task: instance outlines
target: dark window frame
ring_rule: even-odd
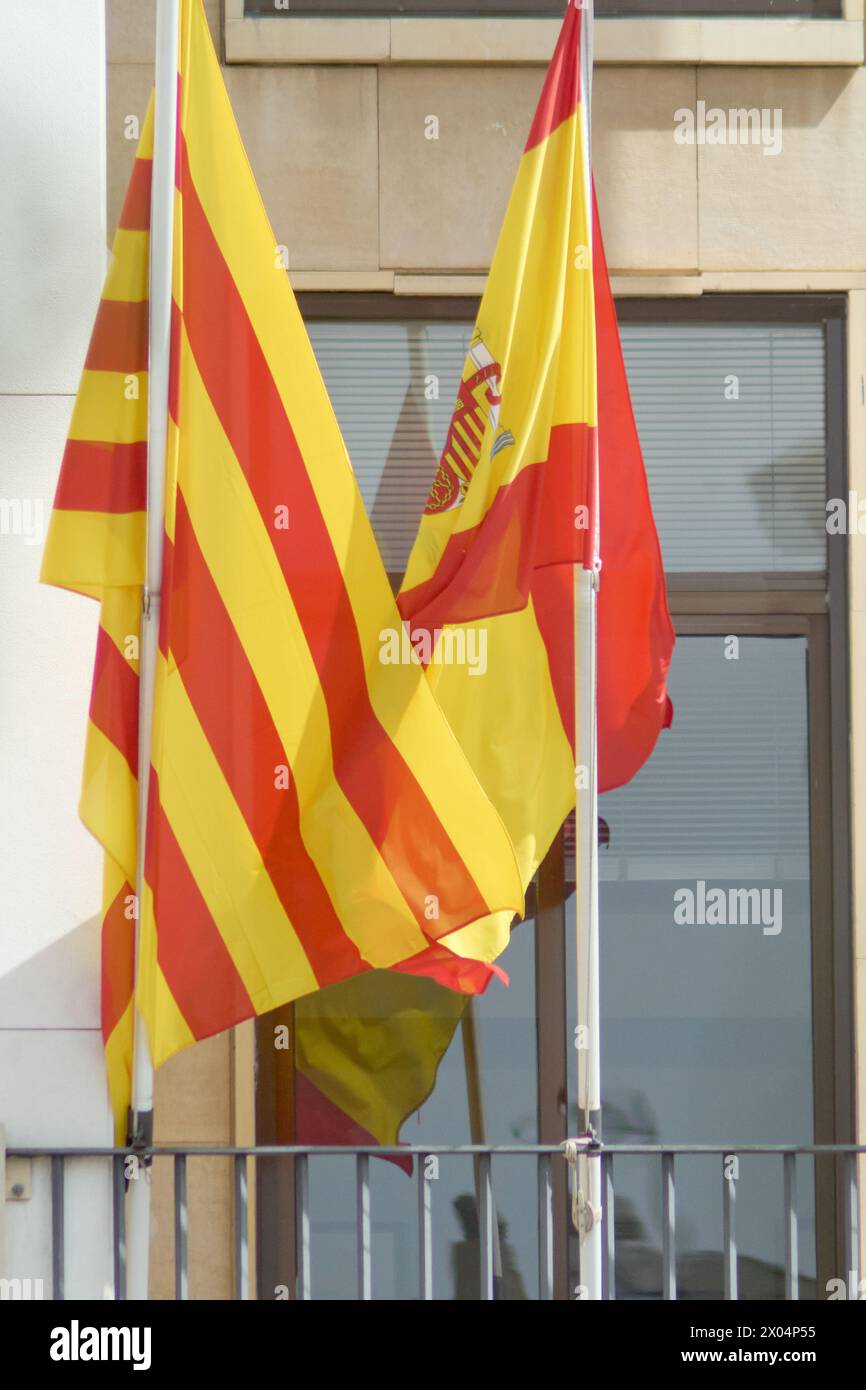
[[[855,1143],[853,939],[851,876],[848,656],[847,538],[830,538],[826,573],[675,574],[668,577],[669,604],[677,634],[805,635],[808,641],[808,675],[815,1143]],[[846,370],[847,299],[845,295],[709,294],[686,298],[627,298],[616,301],[620,322],[674,321],[685,322],[780,321],[824,323],[826,350],[827,497],[848,496]],[[536,1012],[539,1142],[557,1143],[566,1138],[569,1051],[567,1043],[564,865],[563,835],[559,835],[539,871],[535,920]],[[293,1290],[296,1269],[295,1160],[257,1160],[257,1258],[260,1289],[286,1283]],[[416,319],[475,321],[478,297],[401,297],[389,293],[309,292],[297,295],[304,320]],[[256,1143],[291,1143],[293,1138],[291,1052],[276,1052],[272,1044],[275,1023],[293,1024],[293,1007],[257,1019]],[[816,1212],[833,1212],[832,1221],[818,1221],[816,1232],[818,1289],[844,1267],[844,1176],[841,1160],[816,1159]],[[554,1298],[570,1298],[568,1194],[564,1169],[558,1164],[555,1200]]]
[[[440,5],[434,0],[290,0],[289,10],[275,10],[273,0],[245,0],[245,18],[287,18],[312,15],[335,18],[348,17],[388,17],[463,18],[511,17],[559,18],[564,10],[560,0],[441,0]],[[700,17],[715,18],[766,17],[842,18],[842,0],[596,0],[595,13],[598,18],[612,17],[645,18]]]

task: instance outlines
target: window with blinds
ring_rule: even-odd
[[[825,338],[821,323],[723,322],[659,322],[622,324],[623,347],[667,572],[822,573],[826,566],[826,510]],[[388,571],[400,574],[404,568],[447,430],[472,328],[471,322],[415,320],[311,322],[313,344]]]
[[[809,878],[809,794],[807,679],[807,643],[804,637],[739,636],[736,659],[726,659],[724,636],[680,636],[668,686],[674,705],[675,729],[662,735],[653,754],[630,784],[605,794],[601,803],[609,837],[599,861],[605,879],[737,878],[779,882]]]

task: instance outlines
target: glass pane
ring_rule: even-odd
[[[670,673],[675,720],[634,782],[600,800],[610,840],[600,848],[603,1129],[606,1141],[645,1143],[813,1143],[813,1112],[807,652],[806,638],[741,637],[735,649],[729,637],[680,637]],[[783,1297],[784,1250],[781,1159],[742,1159],[736,1205],[742,1297]],[[677,1159],[678,1274],[682,1298],[722,1296],[722,1187],[718,1159]],[[658,1160],[617,1159],[617,1295],[622,1298],[658,1298],[661,1290],[661,1201]],[[814,1184],[810,1164],[799,1170],[802,1297],[815,1297]],[[570,1007],[574,1011],[574,883],[567,904]]]
[[[534,921],[520,922],[500,963],[512,981],[507,989],[496,979],[472,1005],[475,1027],[475,1061],[460,1024],[440,1065],[433,1093],[402,1129],[404,1143],[461,1145],[476,1142],[536,1142],[537,1110],[534,958]],[[442,1157],[430,1180],[433,1233],[434,1298],[441,1300],[470,1300],[479,1298],[480,1266],[476,1193],[472,1157]],[[355,1229],[355,1172],[352,1158],[331,1157],[312,1160],[310,1185],[313,1298],[351,1300],[357,1296]],[[413,1299],[419,1296],[418,1202],[416,1180],[391,1161],[375,1159],[371,1164],[371,1201],[373,1232],[373,1289],[375,1299]],[[499,1232],[497,1297],[507,1300],[537,1297],[536,1167],[534,1159],[513,1157],[496,1160],[493,1169],[493,1189]],[[481,1121],[470,1122],[470,1093],[480,1101]]]

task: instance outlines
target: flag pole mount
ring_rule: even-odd
[[[138,763],[135,978],[138,985],[141,956],[141,927],[155,678],[158,651],[165,505],[165,474],[170,358],[172,267],[179,35],[179,0],[157,0],[155,59],[154,140],[152,169],[149,279],[147,503],[146,565],[141,616]],[[153,1065],[144,1021],[136,1002],[134,1032],[129,1142],[138,1159],[129,1170],[127,1298],[146,1301],[148,1294],[150,1226],[150,1172],[145,1158],[153,1142]]]

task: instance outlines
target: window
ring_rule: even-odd
[[[625,301],[619,306],[624,347],[667,571],[678,643],[671,674],[675,721],[633,783],[601,798],[606,831],[600,852],[604,1137],[613,1142],[729,1143],[847,1142],[853,1138],[846,743],[845,540],[825,534],[825,498],[845,496],[844,301],[830,296],[706,296],[685,301]],[[389,572],[399,583],[445,431],[477,306],[473,300],[399,300],[390,295],[301,295],[311,336]],[[525,921],[517,925],[503,962],[513,985],[487,991],[446,1052],[432,1096],[403,1131],[417,1143],[486,1141],[558,1142],[575,1128],[572,1034],[574,1014],[573,830],[567,825],[541,868]],[[615,1160],[617,1298],[661,1297],[660,1184],[644,1158]],[[677,1161],[679,1296],[716,1298],[722,1289],[720,1178],[709,1159]],[[740,1296],[778,1298],[784,1252],[778,1167],[743,1160]],[[468,1158],[435,1184],[436,1298],[476,1297],[478,1253],[473,1166]],[[316,1297],[354,1296],[354,1206],[350,1161],[334,1157],[329,1177],[310,1193]],[[416,1190],[393,1164],[371,1165],[377,1297],[395,1296],[415,1266]],[[839,1262],[835,1163],[823,1158],[800,1172],[801,1296],[816,1296]],[[534,1180],[518,1158],[501,1161],[495,1187],[505,1298],[535,1297],[536,1212],[520,1200]],[[259,1202],[262,1287],[284,1282],[294,1256],[289,1171],[270,1159]],[[259,1139],[291,1139],[289,1054],[261,1048]],[[556,1198],[555,1296],[564,1299],[579,1280],[563,1182]],[[710,920],[706,895],[715,890],[752,913],[730,923]]]
[[[304,15],[357,16],[362,15],[395,16],[415,14],[430,17],[496,15],[558,17],[564,12],[561,0],[290,0],[289,8],[277,8],[277,0],[245,0],[245,14],[255,17]],[[774,16],[839,17],[842,13],[842,0],[596,0],[595,12],[597,16],[658,17],[662,16],[709,17]]]

